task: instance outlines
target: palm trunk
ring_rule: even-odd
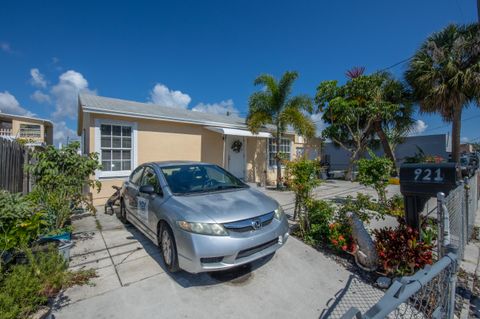
[[[452,128],[452,161],[458,163],[460,159],[460,142],[461,126],[461,122],[462,106],[460,105],[454,107],[453,117]]]
[[[279,189],[281,188],[281,184],[282,176],[281,170],[280,151],[280,138],[281,140],[280,134],[280,130],[278,126],[277,126],[276,145],[276,159],[277,179],[277,184],[276,188]]]
[[[398,176],[398,170],[394,153],[389,143],[386,135],[381,125],[381,122],[376,122],[374,126],[375,131],[378,136],[380,140],[386,157],[390,159],[392,163],[394,170],[394,176]]]

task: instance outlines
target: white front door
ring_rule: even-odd
[[[246,161],[245,154],[245,138],[240,136],[236,136],[226,135],[227,170],[235,176],[244,180],[245,176],[245,166]]]

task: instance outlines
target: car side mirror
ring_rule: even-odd
[[[154,186],[150,185],[142,185],[141,187],[140,185],[139,192],[144,193],[151,195],[155,193],[155,191]]]

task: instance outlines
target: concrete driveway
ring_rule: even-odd
[[[172,275],[166,272],[157,247],[132,226],[125,226],[114,216],[104,214],[102,207],[96,217],[90,215],[78,216],[74,219],[75,239],[70,266],[74,269],[95,268],[99,277],[92,280],[94,285],[73,287],[65,291],[57,300],[54,313],[56,318],[259,318],[318,318],[330,299],[347,284],[351,273],[331,259],[291,236],[286,245],[274,255],[238,269],[216,273],[206,273],[195,275],[183,272]],[[359,185],[346,184],[343,188],[336,187],[324,188],[317,191],[327,197],[339,196],[357,192]],[[293,198],[290,192],[266,192],[275,197],[282,204],[287,205]]]

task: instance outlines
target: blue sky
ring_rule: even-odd
[[[83,90],[101,95],[140,101],[150,101],[213,112],[229,110],[245,115],[249,95],[257,89],[253,86],[253,79],[262,72],[279,76],[286,70],[296,70],[301,75],[295,85],[295,92],[314,96],[316,87],[322,80],[337,79],[343,81],[345,71],[353,66],[365,66],[368,73],[388,67],[411,56],[427,36],[450,23],[476,22],[476,0],[329,1],[185,1],[154,2],[130,1],[3,1],[0,13],[0,111],[32,114],[53,120],[56,125],[55,136],[57,141],[74,136],[76,127],[76,91]],[[462,138],[472,140],[479,138],[480,108],[471,107],[463,113]],[[416,115],[424,122],[422,134],[447,133],[451,129],[437,116]],[[389,70],[400,77],[406,66],[401,64]]]

